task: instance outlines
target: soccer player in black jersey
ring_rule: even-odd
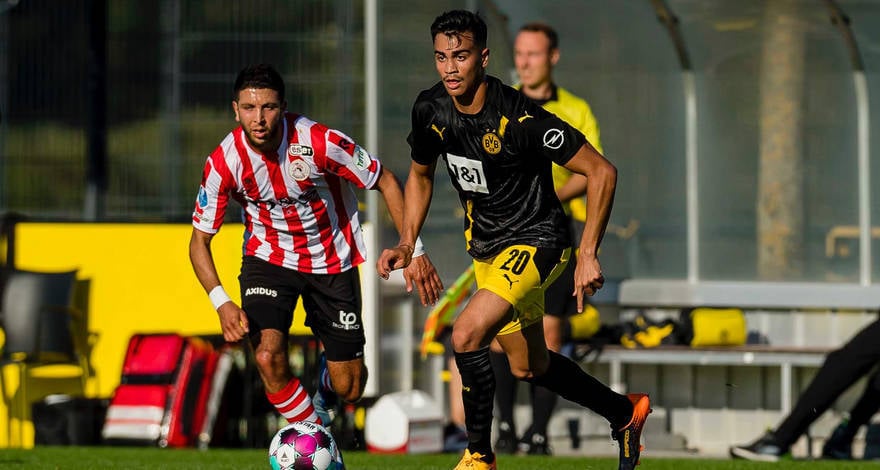
[[[641,431],[651,407],[646,394],[620,395],[591,376],[571,360],[546,348],[543,336],[544,291],[561,272],[571,253],[571,240],[563,209],[553,187],[551,164],[555,162],[588,178],[586,221],[576,262],[574,293],[581,311],[585,295],[593,295],[604,283],[597,252],[609,218],[616,184],[616,168],[588,143],[582,134],[514,89],[485,74],[489,59],[486,24],[477,14],[459,9],[439,15],[431,26],[435,63],[441,82],[419,94],[412,109],[412,129],[408,138],[412,161],[405,189],[404,222],[397,247],[384,250],[376,264],[380,275],[387,278],[391,270],[408,266],[415,241],[425,220],[433,190],[434,169],[441,156],[465,211],[465,237],[469,254],[473,257],[478,288],[454,323],[452,337],[455,360],[460,371],[469,445],[456,469],[496,470],[490,436],[495,382],[489,357],[489,343],[496,337],[507,355],[513,375],[520,379],[542,386],[607,418],[620,445],[620,470],[633,469],[639,460]]]

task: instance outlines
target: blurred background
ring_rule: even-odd
[[[185,238],[205,158],[235,125],[231,108],[232,82],[243,65],[262,62],[274,63],[286,79],[288,108],[345,132],[377,156],[403,181],[409,166],[410,107],[417,93],[437,82],[428,27],[440,12],[460,8],[479,10],[489,23],[490,73],[513,84],[512,38],[522,23],[539,20],[553,25],[560,34],[561,59],[554,72],[557,83],[588,101],[599,122],[604,153],[620,170],[615,206],[600,256],[608,279],[633,281],[678,280],[688,286],[743,286],[740,297],[685,295],[671,302],[677,307],[700,300],[735,306],[740,301],[762,307],[753,287],[776,281],[781,286],[807,286],[828,301],[804,300],[792,289],[772,298],[769,308],[788,313],[797,328],[752,311],[748,320],[779,344],[835,346],[866,321],[878,305],[880,214],[878,136],[880,129],[880,3],[869,0],[273,0],[74,0],[0,0],[0,213],[35,224],[37,232],[18,232],[19,251],[0,252],[0,260],[8,264],[13,253],[27,266],[44,269],[82,265],[93,289],[102,289],[107,279],[146,282],[155,298],[174,306],[133,326],[111,316],[128,284],[91,292],[90,317],[96,329],[115,333],[101,336],[94,352],[112,354],[104,379],[89,393],[105,396],[112,390],[128,332],[166,329],[182,322],[177,312],[199,310],[198,320],[179,328],[187,334],[220,330],[190,271],[181,235],[156,236],[155,227],[177,226]],[[383,339],[383,352],[390,375],[379,376],[383,393],[425,381],[414,354],[396,354],[411,347],[427,310],[400,296],[400,286],[380,283]],[[448,286],[471,262],[464,250],[461,206],[442,168],[422,239]],[[117,265],[147,238],[152,244],[111,274],[88,264],[92,252],[79,248],[133,236],[119,251],[95,250],[103,266]],[[90,232],[67,245],[51,236],[58,223],[66,227],[115,227],[113,234],[99,240]],[[381,247],[397,240],[383,207],[369,207]],[[798,312],[855,309],[852,321],[814,321]],[[683,406],[725,395],[693,387],[675,398]],[[234,282],[240,236],[229,240],[229,282]],[[653,305],[647,289],[630,296],[643,307]],[[778,407],[779,382],[772,382],[769,407]],[[743,408],[768,404],[757,398],[740,404]],[[230,211],[228,225],[240,224],[237,211]],[[706,405],[724,409],[729,402]]]
[[[285,74],[290,108],[340,129],[366,145],[365,14],[372,7],[378,19],[378,136],[371,149],[403,180],[408,167],[409,110],[416,93],[435,84],[428,28],[435,15],[450,8],[480,9],[490,25],[490,72],[508,82],[512,80],[512,35],[523,22],[543,19],[560,32],[562,56],[556,72],[557,82],[589,101],[600,123],[605,154],[621,169],[615,209],[601,259],[610,277],[685,278],[728,280],[766,279],[857,282],[878,276],[876,241],[868,274],[860,271],[859,224],[880,218],[877,190],[863,200],[858,188],[880,178],[880,165],[861,165],[859,159],[876,160],[870,138],[880,127],[876,65],[880,57],[880,4],[863,0],[742,0],[672,0],[438,1],[434,2],[322,0],[237,2],[230,0],[99,1],[1,0],[0,9],[0,211],[15,211],[34,219],[187,222],[205,157],[233,126],[230,85],[239,69],[251,62],[272,62]],[[424,235],[429,247],[443,247],[445,256],[437,257],[445,280],[452,280],[467,262],[462,246],[460,205],[451,192],[436,196]]]

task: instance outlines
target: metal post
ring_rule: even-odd
[[[8,42],[10,36],[8,30],[8,22],[7,17],[4,13],[16,4],[18,0],[7,0],[6,5],[0,7],[0,162],[7,162],[5,143],[8,139],[9,102],[8,98],[9,66]],[[5,183],[5,164],[0,164],[0,186],[8,189],[9,185]],[[0,190],[0,209],[7,208],[6,197],[6,191]]]
[[[870,170],[870,108],[868,87],[865,75],[864,63],[861,58],[856,38],[851,28],[851,23],[850,19],[834,0],[825,0],[831,20],[841,33],[848,50],[853,71],[854,91],[857,109],[857,145],[858,185],[859,241],[859,283],[863,286],[870,286],[872,282],[871,217]]]
[[[650,0],[659,20],[666,28],[677,54],[682,71],[683,89],[685,104],[685,152],[686,174],[686,203],[687,225],[686,239],[687,257],[687,278],[689,282],[696,283],[699,279],[699,205],[697,127],[697,106],[696,79],[690,62],[689,55],[679,28],[679,19],[663,0]]]
[[[687,277],[689,282],[696,283],[699,279],[699,188],[697,138],[697,104],[695,76],[691,70],[684,70],[683,79],[685,102],[686,173],[687,253]]]
[[[381,325],[381,312],[380,289],[375,264],[381,249],[381,231],[378,207],[379,199],[376,190],[366,191],[366,218],[369,223],[369,235],[366,239],[368,257],[361,269],[363,292],[363,320],[366,337],[365,354],[365,362],[373,379],[367,382],[364,395],[368,397],[375,397],[379,395],[379,377],[381,377],[380,357],[382,353],[379,341]],[[379,82],[379,6],[380,0],[366,0],[364,4],[365,24],[365,49],[366,147],[372,153],[380,156],[379,141],[380,117]]]
[[[165,158],[162,164],[165,175],[163,179],[165,187],[162,205],[165,214],[175,214],[179,209],[179,169],[182,163],[180,114],[181,110],[181,85],[182,79],[180,55],[180,34],[181,8],[178,0],[163,0],[160,5],[160,26],[161,30],[160,43],[160,86],[162,91],[160,95],[162,149]]]
[[[107,75],[106,41],[107,31],[107,5],[105,0],[87,0],[88,42],[86,95],[87,97],[86,160],[86,188],[84,214],[84,219],[92,222],[104,218],[105,202],[105,195],[107,187],[107,147],[106,142],[107,124],[106,113],[107,95],[106,91]]]
[[[870,169],[870,110],[867,81],[863,70],[856,70],[854,74],[854,80],[858,120],[858,171],[859,217],[860,285],[865,286],[870,286],[872,282],[872,247],[871,233],[872,229],[871,212]]]

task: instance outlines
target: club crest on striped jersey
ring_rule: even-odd
[[[311,171],[310,166],[303,159],[297,158],[290,161],[288,168],[288,173],[294,180],[299,181],[303,181],[309,178]]]
[[[295,143],[289,146],[287,154],[292,157],[301,156],[307,156],[305,157],[313,156],[314,152],[311,146]]]
[[[370,166],[371,159],[367,151],[360,146],[356,146],[353,156],[355,165],[358,169],[365,170]]]

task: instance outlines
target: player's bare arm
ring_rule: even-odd
[[[193,228],[189,248],[190,259],[195,273],[206,293],[210,293],[214,288],[221,285],[211,251],[211,242],[214,235]],[[224,339],[228,342],[236,342],[244,338],[248,331],[248,321],[245,313],[240,307],[230,300],[217,307],[218,314]]]
[[[410,263],[404,270],[403,274],[405,281],[407,292],[411,292],[414,285],[419,293],[421,303],[426,306],[435,304],[439,299],[443,289],[441,280],[427,253],[411,259]],[[404,203],[403,192],[399,182],[393,173],[383,168],[378,179],[376,187],[382,194],[398,233],[402,231],[404,215]]]
[[[391,271],[408,267],[411,261],[415,242],[426,217],[432,196],[434,171],[436,164],[424,165],[412,161],[406,185],[404,200],[404,213],[403,222],[400,232],[401,237],[399,243],[396,247],[383,250],[377,262],[377,272],[383,279],[387,279]]]
[[[587,216],[579,247],[575,271],[575,290],[572,294],[577,297],[578,312],[583,311],[583,294],[592,295],[602,287],[604,283],[601,266],[598,259],[598,251],[609,220],[616,188],[617,174],[616,168],[590,145],[585,143],[565,166],[568,170],[587,177],[586,203]]]
[[[576,198],[585,195],[587,187],[587,180],[585,176],[574,172],[563,185],[557,189],[556,194],[559,200],[564,203]]]

